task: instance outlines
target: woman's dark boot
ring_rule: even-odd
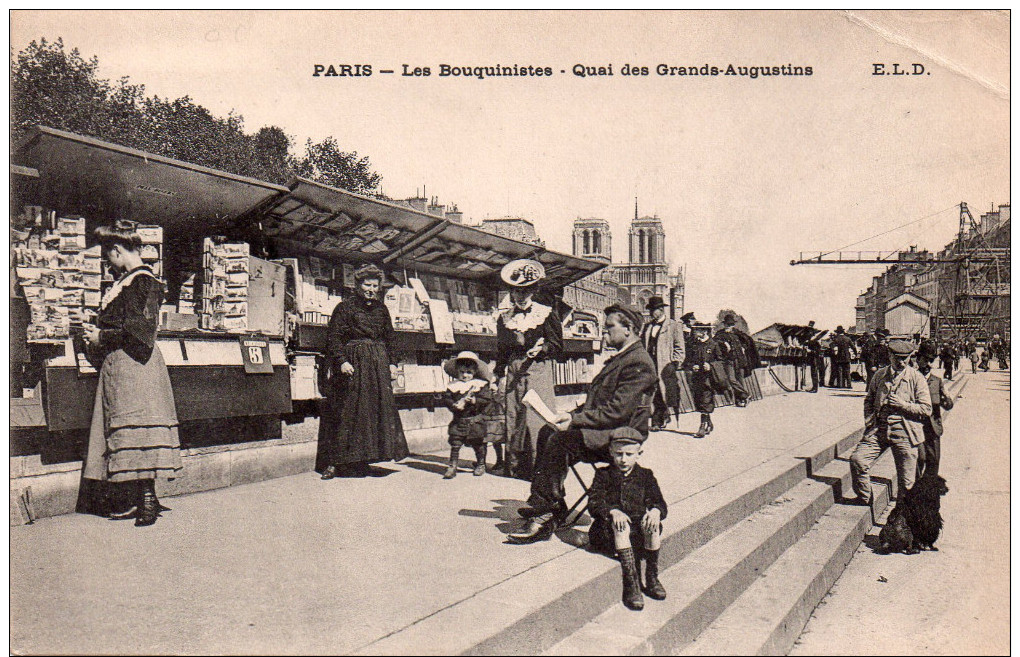
[[[451,479],[455,477],[457,473],[457,468],[459,460],[459,455],[460,447],[456,446],[451,448],[450,459],[448,467],[443,476],[444,479]]]
[[[139,509],[135,522],[135,526],[148,526],[154,524],[159,514],[156,498],[153,479],[141,480],[141,493],[138,505]]]
[[[641,590],[639,573],[633,548],[626,548],[618,550],[622,570],[623,588],[622,601],[625,606],[632,610],[642,610],[644,606],[643,596]]]
[[[335,478],[337,475],[337,468],[333,465],[328,465],[323,471],[320,478],[323,480],[329,480]]]
[[[658,550],[645,550],[645,582],[644,593],[654,600],[666,600],[666,591],[658,579]]]
[[[113,520],[123,520],[135,518],[137,515],[139,507],[137,502],[140,498],[140,481],[129,481],[116,484],[112,484],[113,488],[110,499],[113,505],[107,516]]]
[[[485,474],[486,468],[487,445],[484,443],[474,446],[474,451],[476,456],[476,460],[474,465],[473,474],[475,476],[481,476]]]

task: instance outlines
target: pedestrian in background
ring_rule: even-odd
[[[723,327],[717,332],[715,339],[723,346],[724,354],[723,362],[725,366],[729,387],[733,394],[735,405],[739,407],[746,407],[750,396],[746,386],[745,379],[758,364],[760,359],[752,339],[736,327],[736,316],[732,313],[727,313],[723,319]]]
[[[687,350],[683,368],[687,375],[696,410],[701,414],[701,423],[695,437],[703,438],[714,429],[711,417],[715,407],[711,365],[723,359],[723,350],[720,344],[711,337],[711,325],[706,323],[695,323],[693,327],[694,338]]]
[[[943,345],[939,354],[942,366],[944,370],[944,376],[946,380],[951,381],[953,380],[953,372],[957,357],[951,341],[947,341]]]
[[[812,380],[812,386],[808,391],[812,393],[817,393],[820,385],[824,384],[825,368],[824,350],[821,344],[821,339],[826,335],[827,331],[817,330],[814,329],[815,322],[812,319],[807,325],[815,332],[807,340],[805,346],[808,354],[809,364]]]
[[[659,379],[653,401],[652,423],[651,431],[659,431],[664,429],[669,419],[669,412],[672,407],[679,415],[679,391],[677,381],[677,369],[684,360],[685,354],[684,336],[681,326],[674,320],[666,317],[666,305],[661,296],[651,296],[645,308],[651,313],[651,321],[646,324],[642,331],[642,342],[654,362]]]
[[[98,228],[95,232],[105,259],[119,277],[102,299],[95,325],[87,325],[84,330],[88,358],[100,371],[83,473],[85,479],[110,482],[121,495],[113,495],[124,500],[107,511],[110,517],[116,519],[134,518],[136,526],[153,525],[162,510],[169,510],[158,502],[155,487],[156,478],[173,479],[182,467],[175,402],[168,371],[160,350],[156,345],[160,309],[164,296],[163,285],[139,256],[141,241],[134,222],[118,221],[112,226]]]
[[[850,377],[850,365],[851,361],[855,356],[855,348],[851,339],[846,335],[844,327],[840,325],[836,329],[836,335],[832,342],[833,359],[833,363],[835,378],[835,387],[848,389],[852,387]]]
[[[870,505],[872,501],[872,492],[869,472],[872,465],[886,449],[892,449],[897,473],[900,500],[913,487],[917,470],[918,446],[925,441],[924,422],[932,412],[932,403],[927,380],[918,371],[906,364],[915,347],[911,342],[899,340],[889,343],[891,364],[878,370],[868,387],[864,402],[865,432],[850,458],[853,488],[859,504]]]
[[[925,343],[920,349],[917,357],[918,371],[927,379],[932,408],[931,415],[927,417],[924,423],[925,440],[921,445],[918,462],[917,480],[924,476],[933,477],[938,475],[941,455],[940,443],[943,433],[942,410],[948,411],[953,408],[954,403],[944,384],[943,380],[934,373],[931,366],[936,354],[935,349]]]

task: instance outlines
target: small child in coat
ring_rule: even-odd
[[[490,368],[474,352],[462,351],[454,358],[448,359],[442,367],[454,379],[447,387],[443,395],[443,403],[453,412],[453,418],[449,426],[448,434],[451,447],[449,466],[444,474],[444,479],[451,479],[456,476],[460,449],[465,443],[473,448],[476,456],[473,473],[476,477],[485,474],[487,446],[486,440],[487,420],[491,413],[491,408],[495,401],[496,393],[491,384],[492,376]]]
[[[592,550],[611,555],[615,552],[621,562],[623,581],[623,604],[633,610],[642,610],[644,605],[642,591],[654,600],[666,599],[666,591],[658,579],[658,559],[662,527],[661,522],[667,516],[667,506],[653,472],[637,464],[645,437],[632,427],[626,426],[613,430],[610,436],[610,451],[613,461],[612,465],[597,469],[589,494],[589,513],[594,517],[589,532],[589,544]],[[645,557],[645,586],[641,587],[640,564],[635,549]]]

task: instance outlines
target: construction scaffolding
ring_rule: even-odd
[[[975,220],[966,203],[961,203],[958,237],[938,257],[937,294],[930,319],[932,335],[944,339],[974,339],[987,342],[996,333],[1009,341],[1010,325],[1010,219],[1007,206],[1002,206],[999,213],[990,213],[984,217],[996,217],[996,222]],[[1007,210],[1003,221],[1001,209]]]
[[[914,284],[885,297],[890,298],[906,291],[913,292],[929,302],[930,308],[926,333],[943,340],[968,340],[972,338],[979,342],[988,342],[996,333],[1008,341],[1010,333],[1010,205],[1005,204],[978,219],[974,218],[965,202],[959,203],[959,229],[955,239],[936,255],[923,251],[855,251],[803,252],[790,265],[849,264],[890,264],[890,272],[898,268],[909,272]]]

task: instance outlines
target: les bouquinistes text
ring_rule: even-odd
[[[370,64],[314,64],[311,77],[369,77],[377,74],[416,78],[431,77],[451,77],[484,79],[498,77],[551,77],[557,74],[585,78],[661,76],[659,77],[736,76],[754,79],[775,76],[812,76],[814,71],[811,66],[795,65],[791,63],[773,65],[709,64],[683,66],[659,64],[653,66],[624,64],[620,66],[609,63],[600,65],[576,64],[568,68],[556,68],[549,66],[495,64],[482,66],[463,66],[444,64],[425,66],[406,64],[390,69],[376,67]]]

